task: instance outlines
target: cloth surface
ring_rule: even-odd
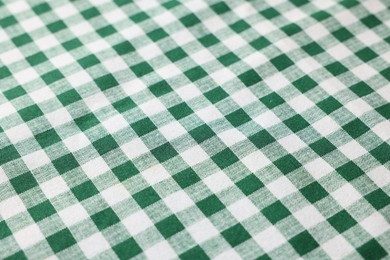
[[[0,258],[4,259],[127,259],[133,257],[137,259],[269,259],[326,258],[381,259],[390,253],[390,144],[390,66],[390,1],[320,0],[187,1],[125,0],[27,1],[1,0],[0,8]]]

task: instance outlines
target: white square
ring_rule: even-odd
[[[254,117],[254,121],[264,128],[266,129],[271,127],[275,125],[280,123],[282,121],[270,110],[268,110],[255,118]]]
[[[176,254],[172,248],[166,240],[164,240],[160,242],[147,249],[148,250],[144,251],[145,254],[147,259],[153,259],[166,260],[170,260],[176,258],[177,258]]]
[[[247,43],[240,35],[236,34],[232,35],[234,36],[229,37],[229,38],[222,41],[224,45],[228,48],[230,49],[228,50],[234,51],[246,45],[247,45]]]
[[[200,110],[196,111],[196,114],[206,123],[208,123],[218,119],[223,118],[223,116],[221,112],[213,105],[211,105],[207,107]]]
[[[240,107],[244,107],[248,105],[257,101],[258,101],[257,97],[247,88],[245,88],[233,94],[231,97]]]
[[[88,108],[93,112],[98,110],[111,104],[110,102],[102,92],[98,92],[98,93],[92,95],[84,99],[84,101]]]
[[[274,91],[280,90],[281,89],[289,85],[290,85],[290,81],[281,73],[277,73],[273,75],[272,76],[265,79],[264,78],[264,83],[266,83],[266,85]]]
[[[332,133],[338,130],[340,127],[337,122],[334,121],[331,117],[327,116],[326,116],[321,119],[317,121],[312,125],[315,130],[319,132],[323,137],[327,136]]]
[[[50,59],[50,61],[55,67],[60,68],[66,66],[75,62],[75,60],[70,54],[66,53],[59,55]]]
[[[340,234],[321,245],[322,248],[327,254],[331,259],[343,259],[355,250],[347,241],[343,236]]]
[[[116,115],[111,117],[106,120],[102,123],[103,125],[107,130],[111,134],[116,132],[129,126],[129,124],[123,116],[119,114]]]
[[[282,176],[280,177],[274,181],[266,185],[267,189],[279,200],[297,191],[297,189],[292,183],[286,176]]]
[[[135,139],[121,146],[122,151],[123,151],[130,160],[134,159],[143,154],[147,153],[149,150],[145,145],[140,138]]]
[[[329,35],[329,31],[321,24],[319,23],[315,23],[317,24],[313,25],[305,30],[305,31],[312,39],[316,41],[328,35]]]
[[[374,14],[379,12],[386,8],[386,6],[384,4],[377,0],[372,0],[368,2],[362,2],[362,4],[369,12]]]
[[[377,237],[388,231],[390,229],[390,225],[389,224],[382,215],[378,212],[374,212],[373,214],[358,223],[373,237]]]
[[[297,113],[301,113],[309,109],[315,105],[313,102],[304,95],[300,95],[292,99],[287,102]]]
[[[149,117],[155,115],[159,113],[167,110],[165,106],[157,99],[153,99],[140,105],[139,106],[144,113]]]
[[[183,126],[177,121],[174,121],[160,128],[159,129],[159,130],[162,134],[167,140],[167,141],[171,141],[178,137],[183,135],[187,132]]]
[[[333,77],[326,80],[324,81],[319,84],[321,88],[325,90],[329,95],[333,95],[342,90],[347,88],[342,82],[335,77]]]
[[[120,57],[117,57],[110,59],[103,62],[104,67],[111,73],[119,72],[120,71],[127,70],[128,68],[128,66],[124,60]]]
[[[344,208],[346,208],[362,198],[362,195],[349,183],[346,184],[335,191],[331,193],[331,194],[336,201]]]
[[[5,64],[3,65],[8,65],[13,63],[14,62],[19,61],[23,59],[24,59],[24,57],[22,53],[17,49],[15,48],[16,49],[12,49],[6,52],[0,53],[0,60]]]
[[[230,147],[242,141],[247,139],[245,135],[235,128],[232,128],[220,133],[218,133],[218,137],[226,144],[226,146]]]
[[[14,127],[5,131],[5,132],[7,136],[13,144],[15,144],[21,141],[29,138],[33,136],[33,134],[29,128],[26,124],[22,124]],[[1,108],[0,109],[2,112]]]
[[[45,195],[48,199],[54,198],[56,196],[69,190],[69,188],[67,184],[60,175],[56,177],[51,179],[39,185]]]
[[[172,63],[156,70],[155,71],[160,77],[164,79],[168,79],[176,76],[182,74],[182,71],[173,63]]]
[[[157,164],[157,165],[151,167],[145,170],[141,173],[144,179],[151,185],[157,184],[158,183],[170,177],[169,173],[166,170],[161,164]]]
[[[336,45],[331,48],[327,49],[327,53],[328,53],[334,58],[339,61],[352,55],[353,54],[350,50],[350,49],[345,46],[345,45],[341,43],[337,45]]]
[[[255,52],[251,54],[243,59],[243,61],[249,65],[250,67],[254,68],[266,63],[266,62],[270,61],[269,60],[265,55],[260,52]]]
[[[315,4],[319,9],[324,10],[329,8],[338,3],[333,2],[335,1],[329,0],[325,0],[321,1],[316,1],[312,3]]]
[[[63,141],[65,145],[69,150],[70,152],[74,152],[86,147],[91,144],[89,140],[85,135],[83,132],[73,135],[69,137],[64,140]]]
[[[35,16],[34,17],[21,21],[19,24],[23,27],[24,31],[28,32],[28,33],[33,31],[39,28],[42,28],[44,25],[42,21],[39,17]]]
[[[354,14],[348,10],[346,10],[341,12],[340,12],[333,16],[341,23],[344,27],[346,27],[352,24],[357,22],[358,20]]]
[[[381,165],[368,172],[367,174],[372,181],[380,188],[382,188],[389,184],[390,182],[390,170],[386,168],[387,167]]]
[[[324,67],[316,61],[316,60],[311,57],[307,57],[300,60],[296,63],[296,66],[301,69],[304,73],[309,74],[314,71],[318,69]]]
[[[4,183],[9,181],[9,180],[4,171],[0,166],[0,184]],[[1,217],[1,212],[0,215]]]
[[[200,244],[206,241],[215,236],[219,235],[219,232],[215,227],[210,221],[210,220],[205,218],[193,224],[187,228],[188,233],[189,233],[196,242],[196,243]]]
[[[383,98],[390,103],[390,85],[386,85],[380,88],[381,89],[376,89],[376,91],[375,92]],[[389,60],[390,58],[390,51],[388,52],[389,56]]]
[[[99,157],[98,158],[91,160],[81,166],[85,174],[91,179],[92,179],[110,170],[109,166],[106,163],[103,158]]]
[[[144,32],[138,25],[134,25],[132,26],[120,31],[120,33],[125,39],[130,40],[131,40],[135,38],[141,36],[139,35],[144,35]]]
[[[351,101],[345,105],[346,108],[357,117],[359,117],[365,113],[372,110],[372,107],[368,104],[362,99],[357,99],[352,101]]]
[[[265,35],[276,30],[277,28],[271,21],[267,20],[263,21],[262,21],[254,25],[253,28],[254,29],[261,35]]]
[[[292,22],[296,22],[303,19],[307,17],[307,16],[304,12],[297,8],[295,8],[290,11],[285,12],[283,15],[285,17],[290,21]]]
[[[328,174],[334,170],[332,166],[327,163],[326,161],[321,158],[318,158],[310,162],[304,166],[305,168],[312,176],[314,178],[317,180],[324,176],[328,175]]]
[[[150,219],[146,214],[145,212],[141,210],[125,218],[122,222],[122,223],[126,228],[130,234],[130,235],[134,236],[142,232],[153,225],[152,221]]]
[[[36,244],[41,241],[45,238],[38,226],[37,224],[33,224],[21,230],[13,234],[14,239],[16,240],[22,250],[26,249]]]
[[[13,75],[18,82],[18,83],[22,85],[34,80],[35,79],[39,78],[39,76],[37,72],[32,68],[28,68],[24,70],[23,70],[13,74]]]
[[[194,205],[194,203],[185,191],[181,190],[176,192],[172,194],[163,199],[164,202],[172,212],[176,213],[186,209]]]
[[[15,1],[8,3],[6,6],[9,11],[14,14],[20,13],[30,9],[30,7],[27,2],[23,1]]]
[[[194,36],[186,29],[179,31],[169,36],[171,36],[171,37],[175,42],[178,46],[182,46],[186,44],[187,43],[191,42],[195,40]]]
[[[246,2],[242,3],[236,7],[235,7],[233,11],[238,15],[236,16],[238,16],[243,19],[252,15],[256,14],[257,12],[257,10],[249,3],[244,3]]]
[[[175,91],[180,97],[184,101],[188,101],[192,99],[201,95],[202,95],[202,91],[201,93],[195,84],[194,86],[192,83],[178,89],[175,89]]]
[[[137,49],[137,51],[144,60],[150,60],[158,56],[160,56],[163,54],[159,47],[155,44],[153,43],[151,43],[141,48]]]
[[[356,76],[362,80],[367,80],[379,73],[378,72],[370,66],[366,64],[363,64],[359,66],[354,68],[351,70],[355,75]]]
[[[218,172],[213,174],[202,180],[213,193],[217,193],[234,185],[232,181],[230,179],[224,172],[220,171]]]
[[[313,205],[309,205],[299,210],[293,214],[294,216],[301,224],[305,229],[309,229],[324,221],[325,221],[325,219],[322,215]]]
[[[1,111],[0,115],[0,119],[4,118],[16,112],[16,110],[10,102],[6,102],[6,103],[0,105],[0,111]]]
[[[205,151],[198,145],[196,146],[191,148],[185,151],[180,153],[180,155],[188,165],[192,167],[193,166],[204,161],[208,159],[209,157]]]
[[[61,19],[65,19],[78,13],[78,10],[73,6],[75,5],[70,4],[66,4],[64,5],[59,7],[54,10],[57,16],[61,18]]]
[[[68,28],[72,31],[75,36],[79,37],[83,35],[87,34],[95,30],[93,28],[88,22],[82,22]]]
[[[367,152],[359,143],[354,140],[353,140],[348,143],[343,145],[338,148],[343,154],[351,160],[353,160],[367,153]]]
[[[224,251],[220,254],[214,257],[213,260],[241,260],[242,258],[237,252],[234,248],[232,248]]]
[[[197,64],[202,65],[207,63],[216,59],[216,58],[211,52],[206,49],[202,49],[196,53],[190,54],[190,56]]]
[[[255,172],[271,164],[271,162],[260,150],[253,152],[245,157],[241,160],[244,165],[252,172]]]
[[[307,147],[306,143],[305,143],[296,135],[294,133],[283,138],[278,140],[278,143],[283,146],[283,148],[287,150],[289,153],[293,153],[298,151],[302,149],[303,148]]]
[[[123,10],[119,8],[114,10],[103,14],[104,18],[111,24],[113,24],[119,21],[121,21],[127,18],[126,14],[122,11]]]
[[[265,230],[254,236],[253,238],[256,242],[258,244],[262,247],[265,252],[269,252],[278,247],[286,242],[286,241],[285,237],[281,234],[279,230],[273,226],[270,226]]]
[[[187,8],[193,12],[197,12],[198,11],[206,8],[207,7],[208,7],[203,1],[193,0],[192,1],[186,2],[184,4]]]
[[[78,203],[67,207],[60,211],[58,214],[66,226],[69,227],[85,219],[89,218],[89,215],[85,209],[82,205]]]
[[[210,77],[219,85],[222,85],[228,82],[237,77],[230,69],[226,68],[222,68],[222,69],[216,71],[211,74],[210,73]]]
[[[82,71],[75,73],[71,75],[66,78],[69,83],[74,87],[76,88],[76,87],[80,86],[89,82],[92,82],[92,79],[88,73],[83,70]]]
[[[47,100],[49,100],[55,97],[54,93],[53,93],[49,87],[46,87],[39,89],[29,94],[29,95],[36,104],[43,102]]]
[[[152,17],[155,22],[162,28],[171,23],[177,20],[177,19],[172,13],[168,12],[164,12],[160,14]]]
[[[364,44],[367,46],[370,46],[382,40],[373,30],[366,30],[364,31],[355,37],[359,40]]]
[[[150,0],[148,1],[138,1],[137,4],[141,9],[145,11],[146,10],[151,9],[155,7],[159,6],[158,2],[154,0]]]
[[[259,209],[247,198],[244,198],[240,200],[235,202],[227,207],[227,208],[234,217],[240,222],[251,217],[257,213],[258,213]]]
[[[48,35],[48,36],[41,38],[38,39],[33,42],[38,46],[40,50],[44,51],[49,49],[60,44],[56,38],[52,35]]]
[[[204,26],[212,33],[219,31],[219,30],[227,27],[226,23],[218,16],[212,16],[212,17],[204,21],[202,21]]]
[[[18,197],[17,195],[1,201],[0,202],[0,213],[3,219],[6,220],[22,212],[27,211],[27,210],[25,206],[19,196]]]
[[[130,197],[129,193],[123,184],[119,183],[117,184],[112,186],[105,190],[101,192],[102,197],[105,199],[108,204],[108,205],[112,206]]]
[[[91,258],[96,256],[98,255],[104,251],[111,248],[111,247],[107,241],[104,237],[104,236],[99,232],[79,242],[78,241],[78,245],[81,249],[87,258],[91,259]]]
[[[45,150],[39,150],[34,152],[23,156],[22,158],[23,160],[26,164],[29,170],[33,170],[38,168],[51,162],[49,158],[45,152],[43,151]]]
[[[283,52],[286,53],[299,48],[300,46],[293,40],[289,38],[282,38],[282,39],[276,42],[275,45],[278,48]]]

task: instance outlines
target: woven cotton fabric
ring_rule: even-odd
[[[1,0],[0,5],[0,259],[246,259],[386,259],[390,250],[390,65],[390,2],[385,0],[254,0],[250,1],[162,0],[99,0],[49,1]]]

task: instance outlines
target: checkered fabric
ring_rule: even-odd
[[[386,0],[185,0],[54,0],[0,0],[0,259],[146,259],[283,259],[290,258],[341,259],[379,259],[389,257],[390,247],[390,1]]]

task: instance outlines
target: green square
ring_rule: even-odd
[[[135,51],[135,49],[133,45],[129,42],[127,41],[123,41],[125,42],[122,42],[113,46],[113,48],[117,53],[119,55],[124,55],[129,53]]]
[[[183,102],[168,109],[169,111],[173,116],[176,120],[179,120],[193,113],[194,113],[192,109],[185,103]]]
[[[113,210],[111,208],[107,208],[91,216],[91,218],[99,230],[103,230],[119,222],[120,222],[120,220]]]
[[[114,78],[112,74],[109,74],[105,75],[96,79],[95,78],[95,82],[99,88],[103,91],[119,85],[119,84],[115,78]]]
[[[12,75],[9,69],[8,68],[4,66],[5,67],[0,67],[0,79],[3,79]]]
[[[385,250],[375,239],[371,239],[371,240],[359,247],[357,250],[359,253],[363,258],[363,259],[378,260],[382,259],[388,255],[388,254]]]
[[[298,114],[284,121],[285,125],[288,127],[295,133],[309,126],[309,123],[300,115]]]
[[[141,208],[143,209],[156,202],[160,200],[160,198],[159,196],[152,187],[149,187],[133,195],[134,200],[138,203]]]
[[[390,146],[387,142],[382,143],[382,144],[370,151],[371,155],[377,159],[380,163],[384,165],[385,164],[390,160]]]
[[[239,61],[241,59],[238,56],[231,52],[228,53],[219,57],[218,60],[220,62],[226,67],[227,67]]]
[[[35,66],[48,60],[44,53],[40,52],[37,53],[26,58],[26,59],[31,66]]]
[[[321,101],[317,104],[318,107],[327,114],[329,114],[337,110],[343,106],[338,100],[331,96],[329,96],[329,97]]]
[[[67,51],[71,51],[72,50],[80,47],[84,45],[82,43],[79,39],[75,38],[75,39],[67,41],[61,44],[63,45],[63,46]]]
[[[224,2],[218,2],[218,3],[211,5],[210,8],[216,13],[220,15],[230,11],[231,10],[229,6]]]
[[[280,15],[280,13],[275,9],[271,7],[269,8],[268,8],[260,12],[261,15],[265,17],[265,18],[269,20],[276,17]]]
[[[136,256],[141,253],[142,253],[142,250],[134,239],[135,238],[128,238],[128,239],[114,246],[113,245],[113,249],[116,254],[120,260],[125,260],[130,259]]]
[[[20,158],[20,156],[18,152],[14,146],[12,145],[10,145],[5,147],[1,149],[0,150],[0,165],[7,163],[18,158]]]
[[[33,41],[31,37],[26,33],[25,33],[23,34],[22,34],[16,37],[12,38],[12,42],[14,43],[16,47],[20,47]]]
[[[5,258],[4,260],[26,260],[28,259],[23,251],[19,251]]]
[[[268,39],[263,36],[260,36],[260,37],[256,39],[251,42],[250,43],[250,44],[253,48],[257,50],[261,50],[266,47],[270,45],[271,45],[271,43]]]
[[[62,21],[61,20],[54,22],[47,25],[47,27],[51,33],[55,33],[62,30],[67,28],[66,24]]]
[[[356,221],[346,210],[342,210],[328,219],[328,222],[340,233],[341,233],[349,229],[358,223]]]
[[[56,211],[52,204],[47,200],[33,207],[28,209],[29,213],[36,223],[37,222],[50,216],[56,213]]]
[[[281,29],[286,35],[291,36],[298,33],[302,31],[302,28],[298,26],[298,25],[294,23],[291,23],[287,25],[281,28]]]
[[[58,69],[55,70],[53,70],[41,76],[41,77],[46,84],[48,85],[57,81],[65,77],[64,76]]]
[[[293,82],[293,84],[300,92],[304,93],[312,89],[317,86],[317,82],[316,82],[310,77],[306,75]]]
[[[31,173],[32,172],[27,172],[25,173],[20,175],[14,178],[10,179],[10,183],[11,183],[16,192],[16,193],[20,194],[37,186],[39,185],[34,177]]]
[[[310,2],[308,1],[310,0],[291,0],[289,1],[295,5],[295,6],[299,7],[304,5]]]
[[[290,212],[280,201],[277,201],[272,204],[268,206],[261,211],[264,216],[273,224],[275,224],[292,214]]]
[[[384,70],[380,72],[381,75],[389,81],[390,81],[390,68],[386,68],[388,69],[384,69]]]
[[[62,230],[48,237],[47,236],[47,241],[49,244],[54,253],[57,253],[77,243],[77,242],[69,230],[69,229],[66,228]]]
[[[93,54],[86,56],[78,60],[78,62],[82,68],[86,69],[91,67],[100,63],[99,59]]]
[[[130,16],[130,18],[133,22],[138,23],[139,23],[150,18],[149,15],[145,14],[147,13],[141,12],[139,13],[138,13],[134,15]]]
[[[295,159],[295,157],[289,154],[283,157],[278,159],[279,160],[274,161],[274,165],[284,174],[287,174],[301,167],[302,166],[299,161]]]
[[[257,191],[263,187],[264,187],[264,184],[253,174],[250,175],[244,178],[236,183],[237,187],[247,196]]]
[[[143,62],[139,63],[130,67],[133,72],[137,77],[141,77],[150,73],[154,71],[152,67],[146,62]]]
[[[252,238],[251,237],[251,236],[245,228],[239,223],[225,230],[221,233],[222,235],[232,247],[238,246],[240,244]]]
[[[237,127],[250,121],[251,121],[251,119],[247,113],[242,109],[241,108],[231,113],[224,117],[234,126]]]
[[[104,38],[105,37],[107,37],[117,32],[115,28],[111,25],[107,25],[107,26],[101,28],[96,31],[100,36]]]
[[[6,28],[13,25],[18,23],[18,22],[15,18],[15,17],[11,15],[11,16],[6,17],[2,19],[0,19],[0,27]],[[0,5],[1,7],[1,3]]]
[[[185,27],[191,27],[201,22],[198,17],[194,14],[189,14],[181,18],[180,19],[180,20]]]
[[[180,221],[175,215],[172,215],[168,217],[159,222],[155,225],[156,227],[163,236],[166,239],[178,233],[183,230],[184,230],[184,226],[183,225]]]
[[[319,54],[325,51],[318,43],[314,42],[311,43],[306,45],[302,47],[303,50],[311,56],[314,56]]]
[[[349,135],[355,139],[360,136],[369,131],[370,130],[368,126],[363,123],[360,119],[356,118],[357,119],[353,120],[345,125],[344,124],[343,128]]]
[[[139,172],[139,171],[131,161],[128,161],[112,169],[112,171],[117,177],[121,182],[134,176],[138,174]]]
[[[169,61],[175,62],[180,60],[188,56],[186,52],[180,47],[178,47],[176,48],[171,50],[165,53],[165,55],[171,60]]]
[[[60,137],[54,129],[51,129],[44,132],[40,133],[35,136],[36,141],[40,144],[42,148],[45,148],[54,144],[61,141],[61,139]]]
[[[186,251],[179,256],[181,260],[194,260],[192,259],[201,260],[206,260],[210,259],[204,251],[200,246],[196,246]]]
[[[100,15],[100,14],[99,10],[95,7],[93,7],[88,9],[87,9],[81,12],[81,14],[84,18],[88,20],[95,17]]]
[[[167,9],[168,9],[168,10],[173,8],[181,4],[180,3],[180,2],[176,0],[171,0],[169,1],[161,4]]]
[[[204,124],[190,131],[189,132],[189,133],[195,141],[199,144],[208,139],[211,138],[216,135],[214,132],[208,125]]]
[[[260,149],[274,142],[275,142],[275,138],[266,130],[264,129],[249,137],[249,140],[259,149]]]
[[[133,100],[129,97],[126,97],[122,99],[114,103],[113,102],[113,107],[120,113],[122,113],[131,109],[135,108],[137,106]]]
[[[90,113],[83,116],[79,117],[74,120],[75,122],[82,131],[84,131],[90,128],[99,124],[100,123],[99,121],[93,113]]]
[[[179,185],[182,189],[184,189],[200,181],[201,180],[194,170],[192,168],[188,168],[174,175],[173,178]]]
[[[206,47],[206,48],[216,44],[220,42],[218,38],[212,34],[209,34],[203,37],[198,39],[199,42],[205,47]]]
[[[378,54],[373,51],[369,48],[367,47],[362,49],[357,52],[356,51],[356,56],[358,56],[362,61],[367,62],[379,56],[378,55]]]
[[[166,143],[156,148],[151,151],[152,153],[155,157],[160,163],[164,162],[178,155],[177,151],[176,151],[170,143]]]
[[[345,28],[342,28],[338,30],[333,32],[333,36],[341,42],[347,41],[348,40],[353,37],[355,36],[349,31]]]
[[[160,97],[163,95],[167,94],[173,90],[165,80],[160,81],[150,86],[149,89],[156,97]]]
[[[156,29],[152,31],[147,34],[152,41],[155,42],[156,42],[164,38],[168,37],[168,34],[161,28],[157,28],[159,29]]]
[[[114,138],[110,135],[109,135],[95,141],[92,143],[93,145],[100,155],[106,154],[107,153],[119,147],[117,143]]]
[[[350,87],[350,88],[357,96],[362,97],[372,93],[374,91],[369,85],[364,82],[360,81],[362,82],[359,82]]]
[[[244,85],[248,87],[253,85],[261,81],[262,79],[255,70],[251,69],[239,75],[238,77],[244,84]]]
[[[271,109],[284,103],[285,102],[283,98],[279,96],[276,92],[274,92],[260,98],[260,100],[267,108]]]
[[[209,101],[214,104],[228,97],[228,95],[225,90],[220,87],[217,87],[209,91],[204,94]]]
[[[223,169],[232,165],[238,161],[239,161],[239,158],[228,148],[227,148],[211,157],[215,164],[216,164],[222,169]]]
[[[209,216],[213,215],[219,211],[223,210],[225,207],[224,205],[218,198],[215,194],[212,195],[196,203],[199,208],[203,213],[206,217],[211,217]]]
[[[351,8],[359,4],[360,2],[361,1],[353,0],[344,0],[340,1],[340,4],[345,7],[347,8]]]
[[[38,15],[40,15],[51,10],[51,9],[50,5],[46,3],[42,3],[42,4],[37,5],[32,8],[34,12]]]
[[[301,189],[300,191],[305,198],[311,203],[314,203],[328,196],[329,195],[327,191],[317,182],[314,182],[310,184]]]
[[[298,253],[298,254],[302,256],[312,251],[318,247],[319,247],[319,245],[316,240],[312,237],[308,231],[304,231],[291,239],[290,238],[289,242]]]
[[[184,73],[188,78],[190,81],[194,82],[207,76],[208,75],[207,73],[202,67],[198,66],[191,69],[184,72]]]
[[[367,26],[368,28],[372,28],[377,26],[383,23],[374,15],[372,14],[367,16],[362,19],[361,18],[361,22]]]
[[[375,209],[379,211],[385,207],[390,204],[390,198],[383,190],[379,189],[378,189],[374,191],[365,196],[365,198]]]
[[[329,64],[324,67],[334,76],[337,76],[348,71],[348,70],[344,65],[339,62],[336,62]]]
[[[390,103],[388,103],[375,109],[377,112],[385,118],[388,119],[390,119]]]
[[[278,71],[282,71],[295,64],[293,62],[287,55],[283,54],[282,54],[278,56],[272,59],[271,58],[271,63],[275,66]]]
[[[132,124],[130,125],[139,137],[143,136],[157,129],[157,128],[153,122],[148,118],[144,118]]]
[[[5,221],[0,221],[0,239],[3,239],[11,235],[12,235],[12,233]]]
[[[89,180],[76,186],[71,189],[72,191],[72,192],[79,202],[87,199],[95,195],[99,194],[99,192],[91,180]]]
[[[59,95],[57,97],[63,105],[64,106],[66,106],[73,103],[78,101],[82,99],[81,97],[75,89],[71,89],[67,91],[62,93]]]
[[[67,154],[52,161],[53,164],[56,169],[60,174],[64,174],[64,173],[72,170],[80,166],[73,154]]]
[[[15,87],[3,92],[3,93],[8,100],[12,100],[24,95],[28,93],[20,86],[16,86],[18,87]],[[2,75],[2,73],[0,70],[0,75]]]
[[[250,28],[250,25],[246,22],[244,20],[240,20],[230,25],[231,29],[237,33],[240,33]]]
[[[342,177],[348,181],[353,181],[351,180],[355,179],[364,174],[364,172],[353,162],[351,161],[343,165],[336,169],[336,170]]]
[[[337,148],[328,140],[329,139],[323,138],[311,144],[310,145],[311,149],[315,151],[318,155],[323,156],[331,152]]]

